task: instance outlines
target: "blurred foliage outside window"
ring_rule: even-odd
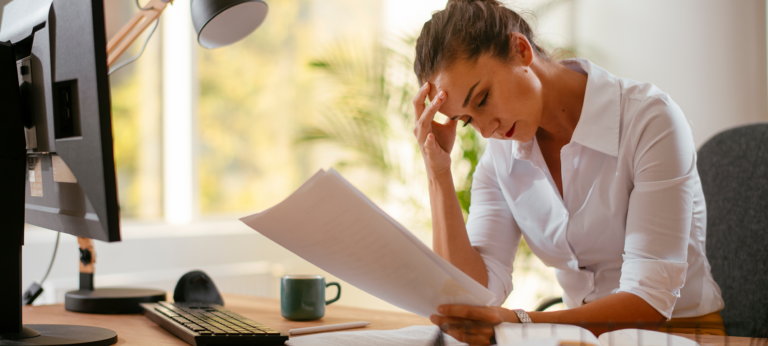
[[[160,53],[160,28],[157,29],[140,59],[110,75],[111,102],[114,151],[121,217],[129,219],[159,219],[162,215],[162,186],[161,107],[160,93],[161,83],[159,69],[161,64]],[[133,1],[106,1],[105,6],[105,15],[107,36],[112,37],[131,17],[137,10]],[[134,44],[117,63],[134,57],[139,51],[148,34],[147,31],[137,39],[138,44]]]
[[[335,152],[317,152],[310,148],[294,146],[294,138],[301,123],[314,116],[318,107],[318,95],[324,91],[317,90],[316,81],[307,62],[320,46],[342,32],[355,32],[362,39],[375,37],[379,23],[377,11],[380,5],[379,1],[358,2],[347,0],[320,1],[304,0],[288,0],[270,3],[270,13],[265,23],[249,37],[233,45],[215,50],[199,50],[198,68],[200,88],[196,154],[201,214],[210,214],[251,212],[270,207],[283,199],[315,171],[324,157],[333,156]]]

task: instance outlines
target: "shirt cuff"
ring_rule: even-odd
[[[625,259],[622,265],[619,291],[632,293],[643,299],[666,318],[670,319],[677,299],[680,295],[680,290],[685,282],[688,264],[663,260],[641,259]]]
[[[512,273],[506,269],[508,268],[495,260],[489,257],[481,255],[485,263],[487,269],[488,283],[488,289],[495,294],[496,298],[491,304],[493,306],[501,306],[511,292],[513,288],[511,274]]]

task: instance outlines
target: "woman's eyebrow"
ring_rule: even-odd
[[[466,108],[471,98],[473,91],[475,88],[480,82],[479,80],[477,83],[470,88],[468,93],[466,97],[462,106],[462,108]]]

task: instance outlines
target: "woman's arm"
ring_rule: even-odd
[[[488,275],[485,263],[478,251],[471,245],[460,206],[453,183],[452,174],[449,172],[429,178],[430,201],[432,213],[433,233],[433,248],[435,252],[478,282],[484,286],[488,287]]]
[[[533,323],[571,324],[584,327],[597,336],[610,330],[609,322],[615,325],[613,329],[635,325],[642,329],[658,329],[667,319],[643,299],[633,294],[625,292],[618,292],[577,308],[558,311],[544,312],[527,312]],[[433,315],[430,318],[433,323],[441,327],[444,331],[458,340],[473,345],[490,345],[490,339],[494,334],[493,326],[502,322],[520,323],[514,311],[499,307],[480,307],[464,305],[442,305],[437,309],[443,316]]]
[[[455,141],[457,121],[449,119],[443,124],[433,121],[439,108],[447,98],[447,94],[443,91],[436,94],[429,106],[425,106],[426,99],[430,92],[431,85],[427,82],[417,94],[413,102],[416,115],[416,121],[414,132],[420,147],[429,179],[429,187],[433,227],[433,246],[435,252],[468,275],[480,283],[487,287],[488,283],[488,277],[485,263],[478,252],[470,243],[458,199],[456,195],[450,168],[451,164],[450,153]]]
[[[667,319],[643,299],[631,293],[619,292],[576,308],[558,311],[546,312],[527,312],[533,323],[555,323],[560,324],[583,325],[596,335],[609,331],[609,325],[604,325],[607,321],[625,327],[631,324],[638,324],[639,329],[658,329]],[[588,325],[593,322],[600,325]]]

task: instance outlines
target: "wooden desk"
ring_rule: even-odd
[[[237,295],[225,294],[224,299],[226,308],[279,331],[287,334],[290,329],[313,326],[361,321],[372,322],[366,329],[388,330],[401,328],[411,325],[431,325],[429,320],[414,314],[363,309],[334,305],[327,306],[325,317],[317,321],[305,322],[295,322],[284,319],[280,313],[280,301],[276,299]],[[23,307],[23,324],[70,324],[103,327],[113,330],[118,333],[118,345],[188,345],[140,314],[124,315],[98,315],[65,311],[63,304]]]
[[[368,321],[373,323],[364,329],[381,330],[397,329],[413,325],[431,325],[429,320],[414,314],[373,310],[333,305],[327,306],[325,317],[317,321],[305,322],[296,322],[285,320],[280,313],[280,301],[275,299],[226,294],[224,300],[228,309],[287,334],[290,329],[304,327],[360,321]],[[102,327],[114,330],[118,335],[117,345],[188,345],[140,314],[130,315],[99,315],[69,312],[64,309],[63,304],[23,307],[23,324],[71,324]],[[703,346],[768,346],[766,340],[741,337],[700,336],[681,334],[679,335],[696,340]]]

